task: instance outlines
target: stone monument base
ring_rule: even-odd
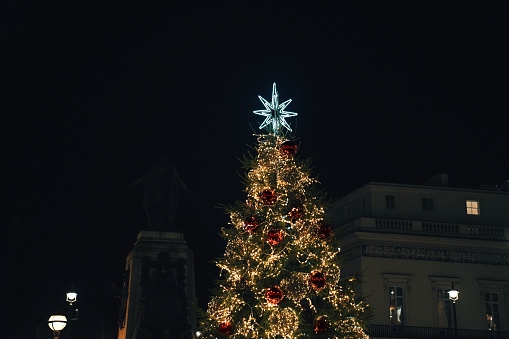
[[[127,255],[125,270],[125,280],[121,298],[121,305],[119,315],[119,326],[118,339],[143,339],[153,337],[186,338],[193,338],[196,329],[194,262],[192,253],[180,232],[167,232],[148,230],[143,230],[138,235],[132,251]]]

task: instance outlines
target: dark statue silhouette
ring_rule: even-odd
[[[186,186],[175,169],[170,163],[165,155],[160,155],[155,165],[151,168],[139,179],[126,187],[129,193],[136,184],[143,183],[144,189],[144,199],[143,203],[149,225],[149,229],[161,231],[178,231],[174,224],[178,201],[178,194],[179,188],[183,190],[190,196],[191,192]]]

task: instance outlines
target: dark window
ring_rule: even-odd
[[[386,195],[386,209],[390,210],[394,210],[396,208],[395,205],[395,196],[393,195]]]
[[[350,206],[345,206],[345,218],[346,220],[350,220],[351,218],[351,210]]]
[[[422,208],[424,212],[433,212],[434,210],[434,200],[430,198],[422,198]]]
[[[452,328],[454,323],[454,315],[452,311],[452,302],[449,298],[448,290],[438,289],[437,292],[438,303],[438,307],[439,327],[445,327]]]

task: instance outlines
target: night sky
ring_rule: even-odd
[[[287,109],[300,115],[289,120],[301,142],[300,157],[313,159],[314,173],[333,200],[371,181],[419,184],[438,172],[448,173],[450,186],[475,188],[482,184],[500,184],[509,178],[507,119],[507,9],[501,6],[425,3],[408,6],[288,7],[255,3],[226,5],[193,3],[163,7],[90,2],[82,5],[47,3],[12,6],[6,13],[3,34],[2,94],[4,187],[2,266],[8,268],[0,283],[7,298],[0,315],[0,335],[33,338],[38,325],[46,335],[52,335],[45,321],[54,311],[66,312],[65,293],[71,283],[77,286],[80,318],[73,330],[73,338],[114,338],[118,303],[112,285],[120,286],[125,260],[140,230],[147,227],[140,186],[128,195],[125,189],[155,163],[159,154],[167,154],[194,196],[181,199],[177,222],[195,256],[198,302],[205,307],[218,272],[211,261],[221,255],[226,244],[218,234],[229,218],[218,206],[244,199],[240,159],[256,141],[252,135],[264,118],[251,112],[263,108],[258,95],[270,100],[272,83],[276,81],[281,100],[294,99]],[[11,322],[23,324],[15,330],[7,326]]]

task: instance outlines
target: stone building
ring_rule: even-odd
[[[439,174],[422,186],[371,182],[357,189],[335,202],[332,207],[336,232],[342,233],[344,240],[341,251],[349,259],[341,275],[359,274],[363,283],[358,286],[360,294],[367,300],[374,312],[370,333],[372,338],[444,338],[454,334],[461,338],[501,338],[509,338],[509,181],[501,187],[482,187],[478,189],[449,188],[446,174]],[[455,304],[450,301],[448,292],[453,285],[459,292],[459,298]],[[456,322],[458,331],[454,333]]]

